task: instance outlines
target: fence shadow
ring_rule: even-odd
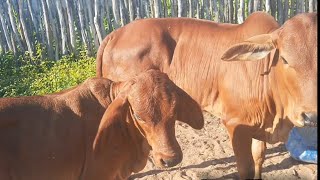
[[[131,180],[161,173],[171,171],[179,170],[179,171],[191,169],[195,169],[200,168],[200,169],[208,167],[212,165],[225,164],[229,164],[228,166],[224,167],[218,167],[214,169],[218,170],[222,170],[227,169],[234,168],[236,167],[235,160],[235,156],[229,156],[231,157],[219,158],[221,159],[216,159],[205,161],[199,164],[188,165],[183,167],[175,167],[167,169],[158,169],[150,170],[146,172],[138,173],[134,174],[129,177],[129,180]],[[295,160],[290,157],[284,159],[278,164],[273,164],[263,168],[262,174],[263,173],[270,172],[275,170],[288,169],[295,165],[301,164],[301,162]],[[284,145],[285,144],[280,144],[277,146],[273,147],[266,150],[266,160],[275,157],[282,156],[287,153],[287,151]],[[221,179],[238,179],[238,175],[237,172],[232,172],[234,173],[227,174],[222,177],[218,178]]]

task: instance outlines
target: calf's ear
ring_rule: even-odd
[[[108,141],[112,140],[112,143],[122,143],[120,139],[119,142],[115,140],[122,138],[117,136],[119,135],[117,134],[124,135],[126,134],[126,132],[120,132],[126,130],[125,126],[126,122],[125,120],[127,115],[128,107],[128,102],[126,97],[121,96],[117,96],[113,102],[109,105],[104,114],[100,122],[99,126],[93,145],[93,151],[96,153],[103,151],[104,147],[108,145]]]
[[[204,124],[204,119],[202,111],[198,103],[184,91],[178,87],[176,85],[178,95],[177,110],[177,120],[185,123],[189,125],[193,128],[195,129],[199,129],[203,128]]]
[[[260,35],[257,35],[250,38],[243,42],[234,45],[227,49],[223,54],[221,58],[222,60],[227,61],[246,61],[259,60],[267,56],[271,51],[272,50],[276,48],[275,46],[276,46],[274,39],[273,34],[264,34]]]

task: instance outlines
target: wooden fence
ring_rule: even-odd
[[[317,0],[0,0],[0,49],[2,53],[10,51],[17,55],[25,52],[32,57],[34,56],[41,50],[46,58],[58,60],[63,55],[74,53],[78,55],[80,47],[84,47],[88,55],[94,55],[100,43],[108,33],[138,18],[186,17],[212,20],[218,22],[242,23],[251,12],[258,11],[266,11],[276,18],[280,25],[289,18],[299,13],[317,11]]]

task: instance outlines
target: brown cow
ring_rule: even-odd
[[[237,161],[238,169],[241,178],[260,178],[265,149],[265,141],[271,143],[286,140],[289,131],[294,124],[301,126],[301,115],[310,120],[315,116],[316,106],[316,61],[317,19],[316,14],[302,14],[291,19],[278,30],[271,34],[263,35],[264,39],[253,37],[252,42],[241,43],[252,36],[269,33],[279,28],[276,22],[269,14],[258,12],[253,14],[241,25],[219,24],[210,21],[182,18],[152,19],[139,20],[115,31],[106,37],[99,49],[97,56],[97,76],[107,77],[115,81],[127,79],[131,76],[150,68],[156,68],[167,73],[172,80],[198,102],[203,109],[225,120],[231,139]],[[224,60],[251,59],[257,59],[267,57],[260,61],[245,61],[231,62],[221,61],[222,55]],[[240,43],[225,53],[228,48],[237,43]],[[283,64],[283,56],[289,64]],[[249,148],[252,143],[252,150]]]
[[[255,160],[256,172],[260,170],[264,160],[265,142],[274,143],[279,141],[283,142],[287,140],[289,131],[293,125],[302,127],[307,123],[312,123],[317,121],[317,13],[306,13],[297,15],[289,20],[280,28],[272,33],[254,36],[243,42],[234,45],[227,50],[222,56],[222,60],[226,61],[247,61],[258,60],[258,61],[245,63],[240,62],[240,66],[244,64],[252,63],[244,69],[239,69],[231,74],[227,71],[221,74],[224,78],[224,82],[221,86],[221,96],[225,110],[224,122],[228,130],[230,136],[237,161],[238,170],[241,174],[241,177],[253,177],[253,159]],[[251,141],[251,137],[260,140],[255,142],[252,147],[253,157],[249,156]],[[247,170],[248,166],[252,169]],[[261,177],[257,175],[254,177]]]
[[[189,96],[172,82],[167,75],[155,70],[150,70],[126,82],[114,83],[109,80],[101,78],[93,78],[74,88],[56,94],[30,97],[6,98],[0,99],[0,179],[55,179],[65,179],[69,180],[76,179],[96,180],[101,179],[125,179],[133,172],[139,171],[145,166],[150,149],[152,147],[153,158],[158,166],[163,167],[174,166],[182,160],[182,153],[179,145],[175,137],[175,119],[185,122],[197,129],[203,128],[203,117],[200,106]]]

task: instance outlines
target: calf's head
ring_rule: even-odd
[[[317,13],[306,13],[304,14],[300,14],[290,19],[280,28],[269,34],[258,35],[248,39],[244,42],[234,45],[227,50],[222,57],[222,60],[228,61],[247,60],[260,60],[265,57],[271,52],[275,54],[271,61],[274,66],[269,75],[272,81],[271,85],[274,90],[274,97],[282,107],[281,109],[283,118],[288,118],[295,126],[304,126],[311,122],[316,122],[317,114]]]
[[[124,84],[121,89],[107,109],[99,127],[98,133],[95,140],[95,145],[103,135],[104,128],[107,127],[107,124],[114,119],[120,119],[123,121],[130,120],[138,131],[141,137],[144,137],[152,149],[154,162],[157,166],[164,167],[171,167],[181,162],[182,158],[182,152],[175,136],[175,120],[179,120],[188,124],[195,129],[201,129],[204,124],[203,114],[198,104],[187,94],[173,83],[166,74],[156,70],[149,70],[140,74]]]

